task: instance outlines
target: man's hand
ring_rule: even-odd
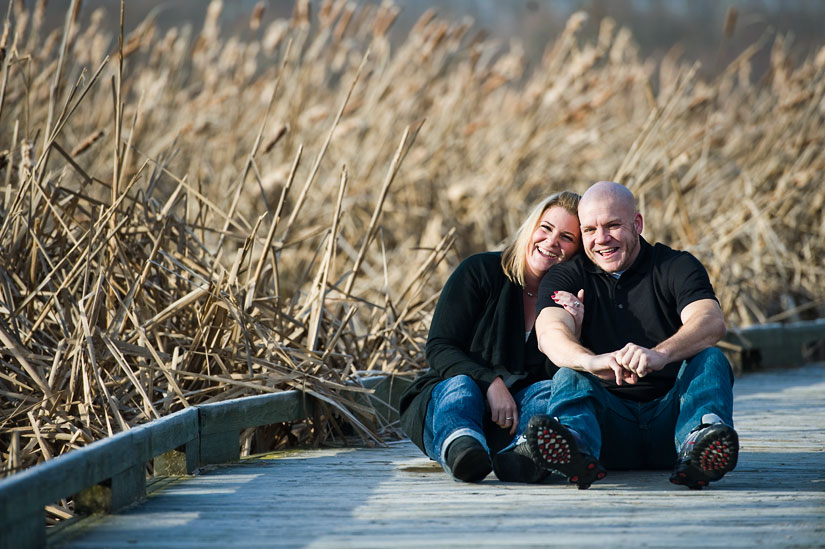
[[[638,381],[638,377],[635,373],[625,369],[616,360],[615,353],[596,355],[579,343],[574,333],[575,329],[575,322],[573,317],[562,309],[554,307],[546,307],[541,311],[536,320],[536,330],[538,338],[539,349],[555,364],[590,373],[602,379],[615,381],[618,386],[624,383],[634,384]],[[580,291],[581,297],[584,293]]]
[[[517,406],[509,390],[506,386],[501,377],[497,377],[489,387],[486,394],[489,405],[491,409],[491,420],[503,429],[510,429],[510,436],[515,435],[519,420]]]
[[[634,384],[638,381],[639,377],[635,372],[625,368],[621,365],[617,358],[617,353],[605,353],[607,354],[596,355],[592,355],[585,366],[585,370],[594,375],[602,379],[609,380],[615,380],[616,385],[622,385],[623,383]]]
[[[628,371],[634,373],[641,378],[652,372],[660,370],[668,363],[667,356],[663,353],[653,349],[649,349],[632,343],[628,343],[621,349],[614,354],[619,365]]]

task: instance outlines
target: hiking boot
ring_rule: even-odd
[[[541,482],[548,474],[547,470],[542,467],[534,461],[524,435],[518,438],[516,446],[509,450],[500,452],[493,457],[493,469],[498,479],[504,482],[535,483]]]
[[[544,468],[555,470],[567,477],[568,482],[576,484],[579,489],[587,489],[594,481],[603,479],[606,475],[606,471],[595,457],[580,450],[574,433],[550,416],[540,414],[532,417],[529,421],[526,432],[527,444],[534,461]]]
[[[466,482],[480,482],[491,472],[492,468],[489,455],[487,451],[478,440],[470,436],[460,436],[453,441],[447,449],[445,459],[448,467],[456,479]]]
[[[677,463],[670,477],[670,482],[697,490],[701,489],[713,481],[719,480],[728,472],[734,469],[737,463],[739,446],[737,433],[733,428],[719,421],[711,423],[705,423],[707,415],[702,417],[703,423],[694,428],[683,443],[677,459]]]

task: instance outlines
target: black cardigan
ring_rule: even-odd
[[[427,408],[433,389],[438,383],[453,376],[464,374],[475,380],[485,396],[489,386],[502,371],[527,375],[509,388],[513,394],[539,380],[550,379],[557,369],[538,349],[534,329],[525,343],[522,288],[508,279],[501,268],[501,252],[486,252],[471,256],[459,264],[444,286],[434,312],[426,346],[426,354],[429,370],[415,380],[402,396],[399,407],[402,428],[412,441],[423,450],[423,432]]]

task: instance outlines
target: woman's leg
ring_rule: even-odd
[[[468,376],[460,375],[441,382],[434,388],[428,405],[424,431],[424,443],[427,454],[430,458],[440,463],[449,474],[453,475],[450,465],[447,454],[450,445],[459,438],[466,436],[476,440],[488,455],[489,449],[483,433],[483,419],[485,411],[485,401],[480,389],[475,381]]]

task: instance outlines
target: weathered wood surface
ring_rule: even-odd
[[[738,468],[708,490],[692,491],[667,483],[668,472],[611,472],[605,480],[582,492],[566,484],[521,485],[501,483],[492,476],[478,485],[455,483],[407,441],[385,448],[305,451],[214,468],[197,476],[170,483],[141,504],[120,513],[80,521],[50,539],[55,546],[76,548],[295,547],[545,546],[549,545],[634,546],[825,546],[825,363],[797,369],[748,374],[736,381],[736,423],[742,446]]]

